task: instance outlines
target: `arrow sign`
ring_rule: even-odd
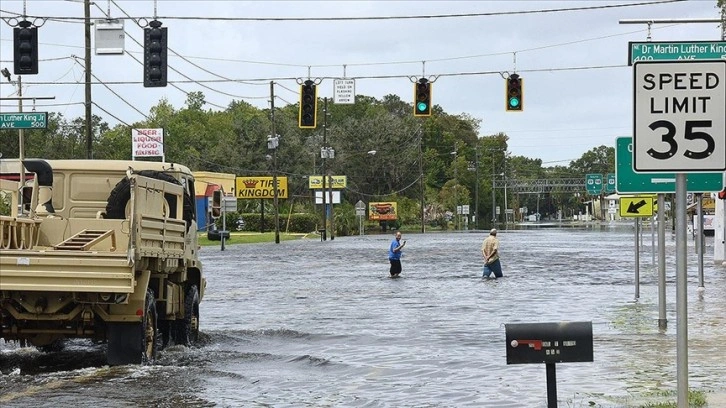
[[[630,197],[620,197],[620,217],[649,217],[653,215],[654,207],[654,201],[653,197],[632,196]]]
[[[646,205],[646,200],[642,200],[638,202],[637,203],[633,202],[630,203],[627,210],[628,213],[639,214],[639,209],[645,205]]]

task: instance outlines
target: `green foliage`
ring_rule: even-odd
[[[5,194],[2,192],[0,192],[0,215],[5,215],[7,216],[11,215],[11,201],[10,196],[9,194]]]
[[[614,149],[603,146],[593,149],[567,167],[543,167],[541,160],[509,155],[507,134],[480,135],[480,120],[465,114],[454,115],[446,113],[440,106],[433,106],[434,115],[424,120],[413,117],[413,106],[395,95],[386,95],[381,99],[357,94],[355,105],[328,104],[327,127],[324,133],[320,122],[318,129],[299,129],[297,125],[298,104],[283,105],[275,110],[275,131],[280,137],[280,146],[275,152],[267,150],[267,139],[272,127],[270,109],[261,109],[243,101],[232,101],[226,109],[210,110],[202,91],[189,94],[184,106],[176,108],[164,99],[151,109],[146,120],[126,125],[109,126],[95,115],[92,120],[91,131],[93,159],[131,159],[131,128],[164,128],[164,152],[167,161],[181,163],[196,171],[232,173],[240,177],[270,175],[275,171],[288,178],[289,199],[280,201],[281,214],[289,212],[295,200],[296,208],[292,212],[310,212],[314,217],[300,220],[296,214],[290,217],[291,229],[308,232],[321,223],[312,203],[312,193],[308,186],[308,176],[324,174],[347,176],[348,186],[342,193],[344,203],[336,208],[336,234],[356,233],[358,220],[350,206],[357,202],[398,201],[400,210],[398,225],[406,227],[420,223],[421,189],[425,197],[425,220],[427,224],[447,225],[445,212],[453,212],[456,204],[479,208],[478,220],[488,220],[494,205],[503,205],[503,179],[533,180],[543,178],[583,177],[587,173],[606,173],[614,171]],[[86,158],[85,119],[68,120],[60,114],[50,113],[48,129],[26,131],[25,156],[52,159]],[[246,218],[248,230],[273,230],[271,200],[240,200],[240,211],[244,213],[258,212],[265,206],[265,225],[261,226],[258,217]],[[19,150],[17,132],[0,129],[0,152],[5,157],[17,157]],[[546,205],[564,207],[577,205],[570,193],[552,194]],[[322,161],[320,151],[324,145],[335,150],[335,158]],[[536,195],[531,195],[515,203],[535,208]],[[510,205],[516,198],[509,191]],[[318,104],[322,118],[322,100]]]

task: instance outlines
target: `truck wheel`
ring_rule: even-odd
[[[106,213],[105,218],[110,219],[125,219],[127,216],[127,205],[130,198],[130,180],[125,176],[121,181],[118,182],[111,192],[107,200]],[[182,218],[187,222],[188,229],[194,217],[193,199],[185,192],[183,202]],[[143,170],[137,173],[143,176],[177,184],[181,183],[170,175],[159,171],[149,170]]]
[[[108,344],[107,359],[109,365],[138,364],[152,362],[157,356],[161,343],[161,332],[158,327],[156,305],[153,290],[147,289],[144,314],[141,322],[132,324],[124,323],[109,323],[108,328]]]
[[[181,345],[189,346],[198,341],[199,327],[199,292],[196,285],[192,285],[186,292],[184,308],[185,312],[185,319],[174,321],[174,327],[175,343]]]

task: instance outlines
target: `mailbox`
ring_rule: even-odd
[[[548,363],[577,362],[593,362],[593,345],[592,322],[560,322],[558,323],[535,323],[505,324],[506,340],[506,352],[507,364]]]

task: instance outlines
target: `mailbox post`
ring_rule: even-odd
[[[548,408],[557,408],[557,397],[555,364],[566,362],[593,362],[593,347],[592,322],[560,322],[558,323],[531,323],[505,324],[506,340],[506,352],[507,364],[529,364],[546,363]]]

